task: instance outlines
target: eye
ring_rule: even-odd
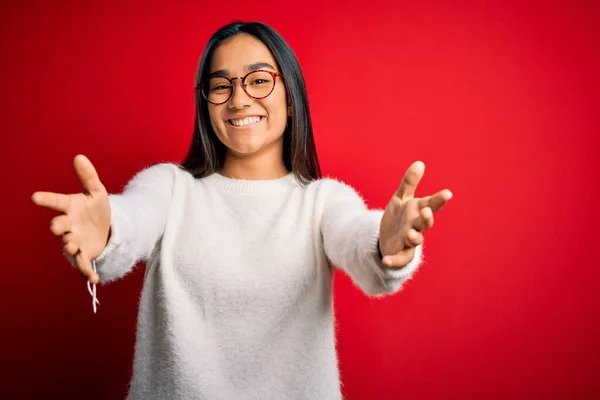
[[[253,79],[250,81],[250,85],[263,85],[270,84],[271,82],[271,80],[262,78],[255,78],[257,79]]]
[[[212,91],[220,91],[229,90],[230,86],[230,85],[221,84],[221,85],[212,86],[210,89]]]
[[[212,92],[224,92],[230,90],[231,86],[231,82],[230,82],[226,79],[222,77],[213,77],[209,79],[207,86],[209,91]]]

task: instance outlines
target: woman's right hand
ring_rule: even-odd
[[[62,213],[51,220],[50,229],[53,234],[63,238],[63,245],[66,253],[74,257],[78,270],[92,283],[98,283],[98,274],[93,271],[91,261],[98,257],[106,247],[110,234],[111,214],[108,194],[89,158],[78,154],[74,159],[74,169],[83,187],[83,193],[71,194],[66,194],[47,192],[35,192],[32,196],[32,201],[37,205]]]

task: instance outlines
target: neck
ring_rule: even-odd
[[[269,180],[281,178],[289,173],[284,163],[281,151],[271,151],[264,154],[248,157],[243,157],[227,152],[223,168],[218,172],[222,175],[231,178],[243,180]]]

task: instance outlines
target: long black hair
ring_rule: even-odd
[[[196,91],[195,95],[196,111],[193,136],[187,155],[181,166],[197,178],[205,177],[220,170],[224,164],[226,150],[225,145],[218,139],[213,130],[210,121],[207,102],[203,97],[199,88],[200,84],[208,78],[212,55],[217,47],[238,34],[250,35],[264,43],[270,50],[283,76],[288,103],[292,111],[283,135],[283,160],[288,171],[293,172],[299,182],[305,183],[322,177],[315,146],[304,78],[298,61],[292,49],[279,33],[266,24],[258,22],[247,23],[236,21],[221,28],[212,35],[203,53],[196,75]]]

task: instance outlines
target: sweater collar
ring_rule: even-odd
[[[214,173],[201,179],[206,183],[210,185],[230,191],[244,193],[271,193],[288,189],[299,187],[300,183],[296,179],[294,173],[291,172],[281,178],[266,180],[249,180],[230,178],[222,175],[218,173]]]

